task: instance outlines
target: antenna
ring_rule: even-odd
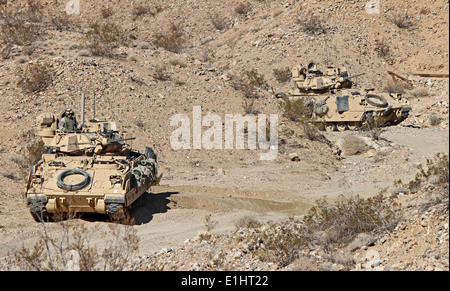
[[[329,56],[328,43],[326,35],[324,38],[325,43],[326,57],[326,67],[330,66],[329,65]]]
[[[93,93],[93,120],[95,120],[96,112],[96,107],[95,109],[96,101],[95,103],[96,99],[95,90]]]
[[[83,125],[85,120],[85,93],[82,93],[81,96],[81,119],[80,117],[81,121],[81,125]]]

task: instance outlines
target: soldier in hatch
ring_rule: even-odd
[[[75,131],[79,129],[77,120],[76,119],[74,115],[74,113],[72,109],[67,109],[63,114],[61,120],[58,125],[59,129],[66,131],[71,132]]]

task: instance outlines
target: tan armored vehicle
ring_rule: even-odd
[[[307,108],[312,122],[319,124],[324,129],[332,129],[335,131],[353,129],[367,125],[374,124],[381,125],[398,124],[407,118],[411,109],[408,100],[402,94],[394,93],[375,93],[373,89],[354,89],[355,82],[352,79],[363,74],[350,77],[345,67],[328,67],[325,72],[319,71],[314,63],[310,63],[307,67],[297,66],[292,69],[293,80],[297,87],[293,91],[285,93],[277,93],[276,98],[282,98],[288,102],[302,102]]]
[[[126,217],[130,208],[158,179],[158,170],[157,157],[151,148],[146,147],[144,155],[131,148],[131,142],[134,138],[128,133],[116,129],[115,123],[104,121],[91,120],[74,129],[58,128],[58,124],[64,124],[67,111],[59,116],[50,113],[43,113],[37,117],[38,134],[43,140],[46,150],[41,159],[36,165],[32,166],[27,183],[25,196],[31,213],[36,221],[52,221],[53,219],[81,213],[96,213],[107,214],[114,220],[120,220]],[[66,119],[66,124],[71,121]]]

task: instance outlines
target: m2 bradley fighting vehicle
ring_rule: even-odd
[[[53,219],[81,213],[97,213],[106,214],[113,220],[121,220],[126,218],[131,206],[154,184],[158,181],[158,171],[157,156],[150,147],[146,147],[144,155],[131,149],[131,142],[134,138],[128,133],[116,130],[116,125],[112,122],[92,120],[84,124],[84,112],[82,112],[81,124],[78,128],[76,120],[72,117],[73,113],[70,109],[59,116],[51,113],[42,113],[37,117],[38,128],[37,135],[42,137],[46,150],[39,162],[30,168],[30,172],[26,187],[26,200],[33,218],[37,221],[52,221]],[[82,111],[84,111],[84,100],[82,100]],[[59,123],[63,128],[57,128]]]
[[[305,67],[300,65],[293,68],[292,71],[293,80],[296,85],[295,89],[286,93],[277,93],[276,98],[282,98],[287,102],[294,102],[301,101],[307,109],[311,121],[319,125],[324,129],[331,129],[335,131],[354,129],[375,124],[380,125],[398,124],[407,118],[411,109],[408,101],[402,94],[396,93],[374,92],[374,89],[355,89],[353,79],[364,74],[352,76],[349,75],[346,67],[329,67],[323,72],[318,70],[315,64],[311,62]]]

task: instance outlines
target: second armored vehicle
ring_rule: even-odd
[[[292,71],[293,80],[296,84],[296,88],[289,92],[276,94],[276,98],[282,98],[286,102],[303,102],[304,106],[308,109],[310,120],[326,129],[339,130],[347,130],[374,124],[380,125],[397,124],[406,119],[412,109],[406,97],[398,93],[375,92],[374,89],[353,89],[355,83],[352,79],[358,76],[350,76],[345,67],[328,67],[325,73],[319,71],[314,63],[310,63],[306,68],[302,66],[296,66]]]

